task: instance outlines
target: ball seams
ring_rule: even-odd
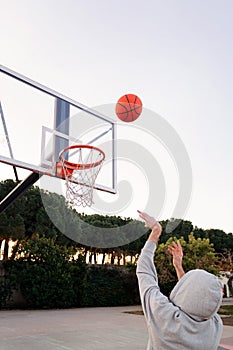
[[[116,105],[115,111],[120,120],[124,121],[125,122],[131,122],[136,120],[140,115],[142,111],[142,103],[140,99],[137,95],[131,94],[126,94],[119,99]]]

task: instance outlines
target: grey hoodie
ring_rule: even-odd
[[[147,350],[217,350],[222,333],[222,323],[221,319],[216,313],[222,301],[222,292],[220,284],[215,276],[203,270],[192,270],[186,273],[178,282],[172,291],[169,299],[161,293],[158,284],[157,274],[153,260],[156,245],[151,241],[147,241],[142,251],[137,264],[137,274],[142,305],[148,329],[149,337]]]

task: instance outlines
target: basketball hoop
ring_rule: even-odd
[[[88,145],[72,145],[62,150],[59,154],[59,161],[57,165],[57,175],[65,179],[66,181],[66,199],[67,203],[70,207],[81,206],[85,207],[93,205],[93,189],[95,182],[97,176],[100,170],[102,165],[105,158],[105,153],[100,149],[96,147]]]

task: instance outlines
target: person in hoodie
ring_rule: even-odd
[[[143,212],[138,211],[139,215],[145,222],[145,226],[152,230],[147,241],[144,246],[140,255],[137,265],[137,275],[142,306],[148,329],[149,337],[147,346],[147,350],[217,350],[222,333],[222,322],[217,312],[222,300],[222,289],[217,277],[204,270],[197,269],[189,271],[185,273],[182,266],[182,260],[183,254],[181,244],[173,242],[173,245],[168,248],[173,257],[173,264],[177,273],[178,281],[168,298],[160,292],[156,269],[154,263],[154,255],[162,229],[161,225],[154,218]]]

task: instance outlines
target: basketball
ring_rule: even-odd
[[[116,114],[119,119],[124,122],[132,122],[136,120],[140,115],[142,111],[142,103],[139,97],[134,94],[127,94],[121,97],[120,97],[116,105]]]

